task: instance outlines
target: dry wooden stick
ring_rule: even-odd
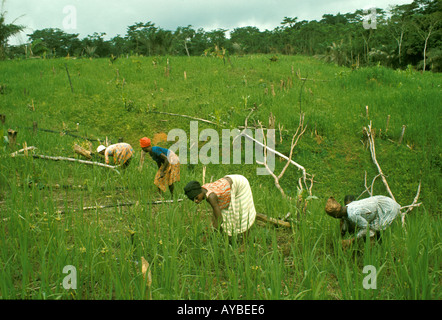
[[[28,147],[24,147],[24,148],[10,154],[11,157],[14,157],[18,155],[19,153],[24,152],[31,150],[33,150],[37,149],[36,147],[32,146]]]
[[[149,264],[146,259],[142,256],[141,258],[142,266],[142,270],[143,278],[146,282],[146,296],[147,300],[152,300],[152,296],[151,289],[152,279],[151,270]]]
[[[42,155],[31,155],[35,158],[45,159],[49,160],[60,161],[64,161],[77,162],[79,163],[92,165],[99,166],[111,169],[119,174],[119,172],[116,168],[119,166],[114,166],[92,161],[83,160],[72,158],[62,157],[58,156],[58,157]]]
[[[402,226],[406,225],[405,224],[405,218],[406,214],[410,212],[413,208],[420,206],[423,203],[417,203],[420,193],[421,185],[421,181],[419,181],[418,189],[415,197],[411,205],[401,207],[401,210],[406,208],[408,209],[404,212],[401,212],[401,218]]]
[[[71,131],[65,130],[59,131],[47,129],[39,128],[38,127],[33,125],[33,127],[22,127],[26,129],[31,129],[35,132],[36,131],[41,131],[51,133],[55,133],[60,135],[61,136],[68,135],[72,137],[83,139],[89,141],[100,142],[100,139],[96,139],[92,138],[84,137],[77,135],[71,133]]]
[[[286,197],[290,199],[285,193],[282,187],[280,186],[279,181],[280,178],[274,174],[274,172],[268,167],[267,160],[267,149],[264,149],[264,161],[262,162],[256,160],[257,163],[264,166],[270,175],[273,177],[275,185],[284,197]],[[265,137],[263,137],[264,139],[264,145],[268,145],[267,144],[265,141]],[[291,157],[288,159],[291,160]],[[290,163],[289,161],[286,163]]]
[[[305,168],[301,165],[297,163],[283,154],[267,146],[261,142],[258,141],[252,137],[243,132],[242,131],[239,135],[244,137],[255,142],[256,143],[261,146],[273,153],[284,159],[289,161],[290,163],[294,165],[300,170],[303,172],[303,179],[305,182],[306,178],[306,172]]]
[[[401,134],[398,142],[399,146],[401,144],[405,133],[406,125],[404,125],[403,124]]]
[[[74,93],[74,91],[71,80],[68,69],[67,65],[65,62],[65,67],[67,74],[71,90],[72,93]]]
[[[291,160],[293,152],[294,149],[298,142],[300,137],[304,134],[307,128],[308,127],[304,127],[304,114],[301,114],[300,119],[300,123],[295,133],[292,138],[291,147],[289,158]],[[286,164],[278,177],[278,179],[281,179],[286,170],[290,163],[289,160]],[[301,131],[298,136],[299,129]],[[296,141],[295,139],[296,137]]]
[[[252,113],[257,109],[256,104],[251,110],[250,112],[245,119],[245,124],[244,129],[247,129],[248,125],[248,120]]]
[[[193,119],[194,120],[196,120],[211,124],[217,125],[219,124],[212,121],[195,117],[190,116],[186,115],[172,113],[156,111],[149,111],[149,113],[154,113],[163,114],[167,115],[176,116]]]
[[[138,200],[137,202],[118,203],[114,204],[100,205],[84,207],[80,210],[85,211],[100,209],[110,208],[114,207],[131,206],[139,204]],[[161,200],[153,201],[147,204],[158,204],[169,203],[180,202],[184,200],[182,199],[179,199],[175,200]],[[57,211],[58,215],[59,214],[65,213],[64,209],[63,211]]]
[[[282,188],[279,183],[280,178],[281,179],[289,165],[291,163],[293,164],[303,171],[303,174],[298,183],[302,191],[303,187],[302,180],[308,189],[306,182],[307,178],[306,176],[307,174],[304,167],[301,166],[292,160],[293,150],[297,143],[298,143],[299,139],[304,133],[306,129],[303,124],[304,115],[302,113],[300,116],[300,123],[292,139],[291,145],[291,149],[289,157],[283,156],[287,161],[287,162],[280,174],[277,177],[270,169],[267,164],[267,149],[275,153],[276,154],[281,155],[280,153],[268,147],[267,147],[266,143],[262,144],[257,141],[253,139],[256,142],[265,147],[264,154],[264,162],[255,161],[259,164],[263,165],[269,173],[274,179],[275,185],[284,197],[288,197],[287,196]],[[291,199],[290,197],[287,198]]]
[[[256,218],[259,220],[279,226],[290,228],[291,226],[291,224],[289,222],[278,219],[272,218],[260,213],[256,213]]]
[[[368,193],[370,197],[373,196],[373,191],[375,180],[382,174],[379,174],[374,177],[370,186],[370,190],[369,187],[367,185],[367,173],[365,170],[364,182],[365,190],[356,198],[358,199],[366,192]]]
[[[307,178],[306,177],[307,173],[304,167],[298,164],[291,159],[292,158],[293,150],[300,138],[304,133],[306,129],[303,124],[304,122],[304,115],[302,112],[300,115],[300,120],[299,125],[292,139],[290,155],[291,156],[287,157],[279,152],[267,146],[267,144],[265,140],[265,136],[263,137],[264,143],[258,141],[244,132],[247,130],[248,124],[248,120],[251,114],[257,109],[256,104],[247,116],[245,120],[245,124],[244,128],[239,135],[234,138],[234,141],[239,137],[243,136],[248,139],[253,141],[264,148],[264,162],[256,161],[258,164],[263,165],[275,181],[275,185],[284,197],[292,199],[286,195],[282,187],[280,186],[279,181],[281,179],[290,163],[294,164],[298,169],[302,170],[303,174],[299,181],[300,188],[303,189],[302,180],[306,186],[310,191],[313,185],[313,177],[311,180],[311,185],[309,189],[306,183]],[[279,176],[276,176],[270,169],[267,164],[267,149],[274,153],[287,160],[286,164]],[[271,114],[269,121],[269,123],[271,118],[274,123],[274,119]],[[261,130],[263,129],[261,122]],[[299,133],[300,129],[302,131]]]
[[[314,179],[315,175],[311,175],[311,178],[307,179],[310,180],[311,184],[310,182],[310,187],[307,187],[308,192],[310,196],[313,196],[312,191],[313,186],[314,182]]]
[[[379,164],[376,158],[376,153],[375,148],[374,137],[372,133],[372,125],[371,120],[369,126],[368,124],[368,129],[364,127],[365,128],[363,128],[368,138],[369,143],[370,147],[371,155],[373,161],[376,166],[384,184],[387,190],[387,191],[392,199],[395,200],[395,198],[391,190]]]
[[[396,201],[389,187],[386,179],[376,159],[375,147],[373,133],[372,135],[372,131],[371,120],[368,128],[363,128],[367,135],[370,146],[371,155],[374,162],[378,169],[379,173],[373,180],[371,187],[371,195],[373,192],[373,186],[375,179],[380,175],[386,188],[391,198]],[[421,203],[417,203],[420,194],[421,184],[420,180],[418,187],[416,195],[411,205],[401,207],[400,210],[407,208],[406,212],[401,212],[401,216],[402,226],[405,227],[405,218],[406,214],[410,212],[412,209],[421,205]],[[404,132],[406,126],[404,124],[402,133]],[[403,134],[402,135],[400,140],[402,140]]]

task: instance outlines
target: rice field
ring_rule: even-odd
[[[14,60],[0,62],[0,113],[6,116],[0,128],[2,138],[10,128],[18,132],[16,145],[11,147],[5,142],[0,147],[0,299],[94,300],[327,300],[441,300],[441,203],[441,127],[442,75],[374,67],[351,70],[301,56],[279,56],[275,63],[267,55],[231,56],[227,63],[213,57],[147,57],[131,56],[111,62],[107,59]],[[140,149],[138,139],[144,136],[153,137],[179,128],[190,135],[191,119],[158,113],[164,112],[206,119],[214,123],[198,122],[198,130],[213,129],[221,135],[221,130],[242,126],[250,112],[249,124],[268,126],[270,113],[276,122],[276,150],[288,156],[292,137],[298,127],[300,112],[304,113],[306,130],[294,150],[292,159],[303,166],[314,178],[306,211],[297,205],[299,170],[290,165],[279,183],[291,200],[282,196],[270,175],[256,175],[259,164],[183,164],[173,197],[167,192],[159,195],[153,182],[157,165],[149,158],[139,172]],[[398,202],[403,206],[411,204],[421,180],[420,205],[406,216],[404,227],[398,218],[382,235],[382,241],[374,244],[361,242],[346,251],[342,248],[338,222],[324,213],[325,200],[332,195],[341,202],[345,194],[363,194],[365,171],[369,184],[378,173],[365,142],[362,129],[371,122],[375,130],[377,159]],[[182,189],[189,180],[203,180],[203,166],[206,182],[216,180],[227,174],[238,173],[247,177],[250,182],[257,211],[270,217],[287,220],[292,227],[286,228],[257,221],[244,242],[210,230],[211,209],[207,203],[197,205],[186,199]],[[116,171],[79,163],[32,158],[31,154],[84,159],[73,151],[74,143],[89,149],[89,141],[83,138],[90,138],[93,151],[101,142],[122,140],[134,146],[135,155],[128,169]],[[24,143],[37,148],[26,155],[11,157],[11,153],[23,147]],[[148,262],[152,280],[149,286],[142,268],[142,257]],[[388,195],[379,178],[374,185],[374,193]],[[276,157],[275,174],[280,173],[286,161]],[[168,148],[175,142],[162,139],[157,144]],[[407,129],[399,145],[404,124]],[[308,193],[300,195],[306,202]],[[199,141],[198,151],[205,142]]]

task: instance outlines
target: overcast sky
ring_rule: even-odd
[[[412,0],[251,0],[161,0],[155,1],[147,0],[5,0],[3,11],[6,11],[6,22],[19,24],[27,26],[26,31],[15,39],[9,39],[12,44],[27,42],[27,35],[38,29],[49,28],[58,28],[68,33],[79,33],[80,39],[97,32],[105,32],[107,40],[119,34],[124,37],[128,26],[138,22],[152,21],[157,26],[167,30],[175,30],[179,26],[186,26],[191,25],[195,29],[202,27],[207,31],[222,28],[232,30],[237,27],[254,26],[262,30],[272,30],[280,24],[284,17],[296,17],[300,20],[320,20],[323,14],[332,14],[352,12],[358,9],[368,9],[374,7],[386,9],[391,5],[411,3]]]

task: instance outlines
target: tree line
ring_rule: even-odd
[[[25,28],[18,25],[5,23],[4,12],[0,14],[0,58],[25,58],[36,57],[49,58],[71,56],[92,58],[97,57],[117,57],[125,55],[141,55],[145,56],[166,55],[185,55],[189,56],[210,55],[226,57],[230,54],[262,54],[311,55],[342,66],[355,67],[378,64],[394,68],[405,68],[411,65],[420,70],[442,71],[442,0],[415,0],[409,4],[389,6],[388,9],[377,8],[369,12],[358,10],[352,13],[324,14],[321,20],[300,20],[296,17],[284,17],[280,25],[272,30],[261,30],[253,26],[234,28],[228,36],[228,30],[222,29],[207,31],[202,28],[195,29],[190,25],[173,30],[166,30],[149,21],[136,23],[127,27],[125,36],[118,35],[105,41],[105,33],[94,33],[82,39],[76,34],[70,34],[56,28],[47,28],[28,34],[29,42],[18,46],[7,46],[7,39]],[[368,25],[367,18],[371,12],[373,18]]]

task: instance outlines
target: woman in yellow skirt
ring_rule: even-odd
[[[154,183],[158,188],[160,190],[164,192],[169,188],[172,195],[174,190],[174,183],[180,181],[180,164],[178,156],[172,151],[167,149],[151,145],[151,141],[148,137],[144,137],[140,139],[140,146],[142,150],[140,162],[140,170],[142,167],[144,162],[145,154],[149,153],[152,158],[158,165],[158,170],[155,177]]]
[[[133,149],[132,146],[126,143],[117,143],[106,147],[103,145],[98,146],[97,153],[105,156],[105,164],[111,164],[111,159],[114,165],[121,166],[125,168],[130,164],[133,153]]]

